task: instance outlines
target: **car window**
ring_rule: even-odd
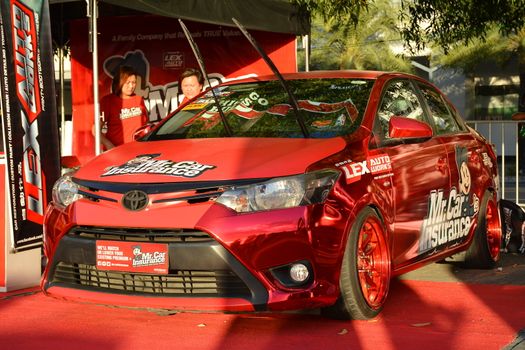
[[[447,134],[457,132],[461,129],[460,128],[456,120],[450,111],[444,99],[440,93],[430,86],[421,83],[417,83],[420,89],[428,107],[432,118],[434,122],[437,135],[438,134]]]
[[[370,79],[353,79],[331,78],[329,79],[312,79],[290,80],[287,83],[297,100],[300,115],[311,138],[324,138],[347,135],[356,130],[361,123],[374,81]],[[234,137],[272,137],[289,138],[304,137],[295,112],[290,103],[289,97],[278,80],[234,84],[216,88],[215,93],[218,97],[221,108]],[[150,136],[147,140],[165,139],[227,137],[224,125],[211,92],[207,92],[190,104],[184,107],[166,121]]]
[[[465,122],[462,118],[461,116],[451,103],[447,101],[445,101],[447,104],[449,110],[456,122],[460,131],[462,132],[466,132],[468,129],[468,128]]]
[[[376,117],[374,128],[375,133],[378,137],[380,142],[386,141],[390,139],[388,132],[390,118],[394,116],[408,118],[426,122],[423,110],[417,95],[411,83],[407,80],[395,80],[388,85],[384,91]]]

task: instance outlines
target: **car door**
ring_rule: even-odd
[[[373,154],[386,154],[390,159],[392,170],[391,178],[382,181],[390,181],[392,186],[393,202],[392,213],[386,214],[390,219],[389,223],[394,233],[392,239],[392,259],[395,269],[414,262],[423,257],[436,251],[436,232],[423,230],[426,226],[425,222],[429,216],[429,210],[440,210],[440,208],[429,207],[429,202],[435,201],[444,193],[448,193],[450,172],[445,145],[437,138],[415,139],[391,138],[388,129],[390,120],[393,116],[414,119],[427,123],[429,122],[419,96],[412,82],[407,79],[395,79],[385,85],[375,118],[373,130],[375,141],[377,148],[373,150]]]
[[[437,223],[431,225],[441,225],[440,232],[444,232],[438,240],[438,248],[443,249],[460,244],[466,240],[474,218],[479,208],[480,198],[484,194],[473,190],[483,188],[477,184],[483,175],[483,154],[478,142],[468,130],[453,108],[436,88],[423,82],[416,82],[435,126],[436,137],[445,145],[450,172],[450,191],[439,198],[440,203],[431,203],[431,205],[442,205],[447,207],[446,218],[430,218],[430,221]]]

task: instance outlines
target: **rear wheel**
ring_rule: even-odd
[[[465,255],[465,265],[470,268],[480,268],[485,269],[494,267],[495,263],[500,259],[500,253],[502,236],[501,225],[498,208],[495,196],[496,195],[486,190],[480,209],[478,225],[474,234],[473,240]]]
[[[365,208],[358,215],[348,237],[341,270],[340,283],[340,296],[335,304],[322,310],[324,314],[332,318],[345,319],[369,319],[377,316],[383,307],[389,290],[391,271],[390,255],[383,225],[380,219],[374,210],[370,208]]]

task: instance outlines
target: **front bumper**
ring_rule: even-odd
[[[44,223],[45,237],[45,251],[48,261],[42,281],[44,293],[56,297],[116,305],[177,310],[236,311],[290,310],[311,308],[332,305],[339,295],[338,281],[345,240],[344,234],[349,214],[334,203],[239,215],[215,203],[194,204],[193,210],[187,205],[171,206],[161,205],[149,209],[148,214],[127,212],[117,204],[95,203],[85,200],[80,200],[65,209],[49,206]],[[96,268],[96,240],[167,243],[169,262],[168,273],[163,275],[101,270]],[[271,271],[298,261],[308,261],[312,276],[305,285],[291,286],[284,284]]]
[[[85,227],[75,227],[61,239],[50,263],[47,273],[48,277],[44,287],[49,294],[54,294],[56,290],[70,288],[92,293],[79,293],[83,295],[91,295],[90,299],[104,300],[100,297],[95,297],[96,293],[109,293],[118,294],[113,299],[118,299],[124,296],[131,300],[135,299],[139,301],[141,297],[191,298],[195,297],[225,299],[230,301],[223,306],[230,308],[240,308],[244,305],[251,304],[254,311],[264,310],[268,300],[267,290],[248,270],[223,247],[204,233],[175,231],[160,235],[158,229],[153,233],[140,230],[108,229]],[[96,269],[96,240],[102,237],[143,243],[145,237],[149,241],[168,242],[169,273],[165,275],[100,270]],[[64,291],[61,296],[68,295]],[[168,304],[174,304],[172,299]]]

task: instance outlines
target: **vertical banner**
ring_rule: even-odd
[[[9,205],[11,216],[13,250],[18,251],[39,247],[42,243],[42,226],[45,209],[50,198],[53,184],[60,173],[57,116],[54,84],[53,57],[50,28],[49,9],[47,0],[0,0],[1,26],[1,73],[2,127],[4,138],[7,174]]]

